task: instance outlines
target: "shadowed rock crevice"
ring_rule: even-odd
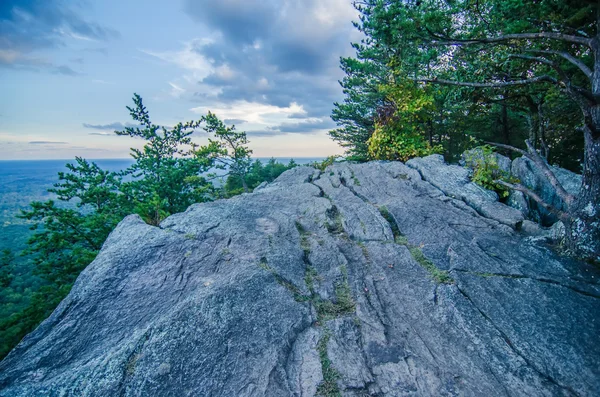
[[[147,226],[136,216],[127,217],[110,235],[97,259],[82,272],[69,295],[44,323],[28,336],[0,364],[0,397],[20,397],[40,395],[88,396],[180,395],[185,396],[401,396],[480,395],[535,396],[594,395],[600,388],[600,322],[600,293],[598,269],[560,256],[517,231],[520,217],[486,192],[465,182],[463,171],[433,156],[410,163],[376,162],[361,164],[335,163],[322,172],[309,167],[296,167],[251,194],[191,206],[186,212],[169,217],[158,227]]]
[[[531,362],[509,338],[507,334],[502,331],[493,321],[490,317],[475,304],[467,293],[458,286],[457,289],[481,315],[499,334],[510,349],[518,356],[544,380],[565,390],[569,395],[578,396],[579,394],[569,387],[562,385],[555,379],[544,373]]]

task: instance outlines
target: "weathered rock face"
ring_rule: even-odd
[[[458,191],[451,193],[423,162],[413,161],[414,169],[399,163],[335,164],[322,173],[309,167],[297,167],[252,194],[192,207],[165,220],[159,228],[148,226],[135,216],[127,217],[110,236],[96,260],[80,275],[73,289],[55,312],[0,363],[0,396],[311,396],[315,394],[357,396],[459,395],[464,396],[592,396],[600,390],[600,286],[596,269],[555,256],[547,247],[536,245],[508,225],[480,215],[483,211]],[[445,170],[436,157],[431,159],[439,170]]]
[[[561,210],[566,210],[566,205],[556,192],[538,166],[528,159],[522,157],[515,159],[512,163],[511,172],[516,177],[526,186],[533,190],[546,202]],[[509,200],[509,204],[523,211],[531,219],[545,226],[549,226],[557,221],[556,216],[550,213],[532,200],[527,199],[521,192],[512,192]],[[550,166],[551,170],[567,192],[576,196],[581,187],[582,179],[581,175],[576,174],[568,170],[558,167]]]

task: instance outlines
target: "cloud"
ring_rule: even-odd
[[[270,127],[278,126],[290,132],[305,128],[307,133],[315,129],[306,124],[315,119],[329,119],[333,103],[342,99],[342,93],[337,81],[344,75],[339,68],[339,57],[354,54],[350,42],[360,40],[360,35],[352,25],[352,20],[358,18],[350,0],[222,0],[218,2],[211,0],[184,0],[184,10],[191,19],[212,32],[210,37],[190,40],[177,49],[166,51],[140,50],[146,54],[179,67],[185,73],[178,79],[170,79],[165,94],[187,99],[197,104],[195,111],[202,113],[210,109],[220,117],[246,120],[248,130],[268,132]],[[280,119],[265,119],[262,106],[279,109]],[[292,103],[301,108],[301,112],[289,112]],[[287,119],[297,119],[298,125],[291,123],[284,125]],[[234,111],[233,106],[242,106],[243,111]]]
[[[91,132],[93,133],[89,133],[89,135],[106,136],[113,136],[115,135],[114,132]]]
[[[280,125],[274,127],[270,127],[269,130],[277,131],[285,133],[308,133],[321,130],[325,130],[330,129],[335,127],[335,123],[329,119],[306,119],[302,122],[290,123],[284,123]]]
[[[68,2],[57,0],[1,0],[0,5],[0,66],[5,67],[38,71],[46,70],[55,73],[72,76],[80,74],[66,65],[57,65],[51,61],[38,59],[31,55],[39,50],[61,46],[70,40],[87,41],[106,41],[119,37],[119,33],[115,30],[83,19],[74,9],[67,6]]]
[[[43,58],[39,58],[30,56],[14,50],[4,50],[0,48],[0,67],[2,67],[17,70],[27,70],[36,72],[45,71],[56,74],[71,76],[81,75],[80,74],[67,65],[57,65]]]
[[[247,123],[247,121],[243,119],[223,119],[224,123],[230,125],[234,124],[235,125],[240,125],[246,123]]]
[[[286,119],[289,114],[304,113],[304,109],[296,103],[292,103],[286,107],[282,107],[255,102],[241,101],[236,101],[228,104],[217,104],[210,106],[201,106],[190,109],[193,112],[204,115],[210,111],[215,114],[220,118],[225,119],[239,119],[243,118],[249,123],[265,125],[271,125],[276,124]]]
[[[59,145],[68,144],[68,142],[58,141],[30,141],[29,144],[37,145],[40,144],[40,145],[45,144]]]
[[[106,124],[94,124],[82,123],[83,127],[90,129],[103,130],[112,130],[110,131],[119,130],[123,130],[127,127],[135,127],[139,126],[131,123],[125,123],[125,124],[118,122],[112,122],[114,123]],[[106,134],[97,133],[97,134],[106,135]]]

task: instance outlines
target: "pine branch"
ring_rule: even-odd
[[[477,39],[454,39],[436,34],[430,31],[431,34],[436,38],[445,42],[445,44],[456,45],[466,45],[492,43],[500,43],[515,40],[531,40],[548,39],[564,41],[571,43],[583,45],[591,48],[593,44],[593,39],[560,33],[548,32],[528,33],[524,33],[501,35],[496,37]]]
[[[566,52],[550,50],[524,50],[527,52],[546,54],[556,55],[560,56],[579,68],[590,80],[592,78],[593,74],[592,70],[580,60],[570,54]]]
[[[486,83],[466,82],[462,82],[450,80],[440,79],[435,78],[433,79],[416,79],[413,81],[420,82],[433,83],[437,84],[446,85],[451,85],[471,87],[480,88],[499,88],[511,86],[520,85],[532,84],[540,82],[550,82],[556,84],[560,82],[556,79],[547,75],[535,77],[529,79],[517,80],[504,82]]]

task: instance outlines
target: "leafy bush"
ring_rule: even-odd
[[[368,142],[369,154],[373,159],[382,160],[396,160],[404,162],[415,157],[421,157],[442,152],[441,146],[431,146],[422,135],[416,132],[408,131],[403,131],[396,123],[384,125],[377,125],[373,134]]]
[[[520,181],[509,173],[501,169],[498,164],[497,159],[494,155],[494,150],[492,146],[488,145],[484,145],[477,148],[481,150],[474,153],[481,153],[467,156],[466,161],[467,165],[474,170],[470,179],[475,183],[489,190],[496,191],[501,198],[508,198],[511,190],[497,181],[502,181],[513,184],[518,183]]]
[[[334,156],[330,156],[320,162],[314,162],[309,165],[320,170],[321,171],[325,171],[325,169],[329,166],[334,164],[341,156],[335,155]]]

